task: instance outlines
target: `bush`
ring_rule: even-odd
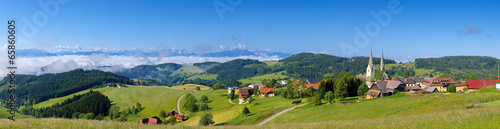
[[[213,117],[211,113],[207,113],[203,115],[199,122],[199,125],[202,126],[206,126],[216,123],[212,120],[213,118]]]

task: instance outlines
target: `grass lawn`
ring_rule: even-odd
[[[62,97],[49,99],[49,100],[38,103],[34,105],[33,104],[33,108],[37,109],[45,107],[48,107],[53,105],[57,103],[61,103],[65,100],[71,98],[76,95],[80,95],[86,93],[90,91],[90,89],[82,91],[81,91],[73,94]],[[114,88],[100,88],[98,89],[94,89],[101,92],[112,89]]]
[[[206,72],[196,66],[191,66],[183,65],[183,66],[174,72],[173,74],[178,73],[199,73]]]
[[[412,115],[417,115],[429,113],[436,113],[450,111],[462,111],[466,109],[466,105],[470,102],[487,98],[491,98],[500,97],[500,92],[490,92],[488,93],[475,93],[465,94],[461,93],[445,94],[434,94],[422,96],[417,96],[402,94],[388,97],[384,97],[371,100],[366,100],[346,105],[343,105],[339,103],[317,106],[313,105],[308,105],[297,108],[269,122],[270,124],[291,123],[314,122],[343,121],[341,120],[355,120],[368,119],[392,117],[402,117]],[[309,115],[314,114],[316,115]]]
[[[217,74],[213,74],[203,73],[204,74],[199,74],[192,76],[186,79],[189,80],[193,80],[199,78],[199,79],[208,80],[212,80],[216,79],[218,75]]]
[[[145,109],[136,115],[130,115],[128,119],[129,122],[135,122],[143,118],[154,116],[158,116],[161,110],[169,111],[176,110],[177,99],[181,96],[187,93],[193,91],[173,89],[162,86],[157,87],[139,86],[134,86],[128,85],[128,88],[107,87],[95,89],[100,92],[109,97],[110,100],[121,108],[121,111],[134,106],[138,101]],[[89,91],[85,90],[74,94],[59,98],[52,99],[35,105],[34,107],[41,107],[50,106],[56,103],[59,103],[77,94],[82,94]]]
[[[186,90],[190,90],[192,91],[196,89],[196,87],[200,87],[201,90],[208,90],[212,87],[205,86],[203,85],[191,84],[184,84],[186,85],[177,86],[173,86],[170,88],[184,90],[184,89]]]
[[[2,107],[0,107],[0,119],[9,119],[7,118],[11,116],[11,115],[9,111],[8,111],[9,109]],[[32,116],[24,115],[16,112],[15,115],[14,119],[25,118],[33,118]]]
[[[288,76],[281,74],[284,73],[285,73],[285,71],[281,71],[283,72],[280,72],[269,74],[262,75],[249,78],[245,79],[243,79],[237,80],[243,84],[254,83],[261,83],[263,79],[277,79],[279,81],[278,79],[282,79],[289,78]]]
[[[200,99],[202,95],[206,95],[212,102],[208,103],[209,108],[212,108],[208,112],[212,113],[214,120],[216,124],[242,125],[248,125],[257,124],[261,122],[267,118],[271,115],[282,111],[295,105],[291,104],[292,100],[285,99],[279,96],[264,98],[253,97],[255,99],[252,103],[240,105],[241,104],[229,104],[227,96],[222,96],[223,94],[227,94],[227,90],[213,90],[211,91],[196,91],[191,93],[198,99]],[[187,111],[183,111],[189,116],[189,120],[180,123],[177,125],[190,126],[194,126],[198,125],[198,121],[200,120],[201,116],[204,112],[190,113]],[[242,111],[245,106],[250,109],[251,115],[249,116],[245,116],[241,115]]]
[[[267,64],[265,65],[271,66],[275,65],[279,63],[278,61],[264,61],[263,62]]]
[[[489,107],[478,108],[463,110],[458,110],[432,113],[394,117],[368,119],[348,120],[342,120],[326,122],[321,122],[274,124],[259,126],[253,125],[227,126],[217,126],[217,128],[237,129],[244,128],[275,129],[279,128],[282,129],[302,129],[319,128],[323,129],[330,128],[340,128],[344,129],[361,128],[409,128],[413,129],[430,128],[497,128],[500,126],[497,121],[500,121],[500,106],[491,106]],[[17,119],[16,121],[12,121],[5,119],[0,119],[0,128],[40,128],[63,129],[69,128],[88,129],[93,128],[91,129],[127,128],[139,128],[152,129],[175,128],[208,128],[210,127],[190,126],[151,125],[139,125],[135,123],[129,122],[102,121],[92,120],[87,120],[65,119],[55,118],[33,119],[29,118],[27,119]]]

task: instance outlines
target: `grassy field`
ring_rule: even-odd
[[[212,80],[216,79],[218,75],[217,74],[213,74],[203,73],[204,74],[199,74],[192,76],[186,79],[189,80],[193,80],[199,78],[199,79],[208,80]]]
[[[275,65],[279,63],[278,61],[264,61],[263,62],[267,64],[265,65],[271,66]]]
[[[127,120],[131,122],[135,122],[140,119],[153,116],[157,116],[161,110],[169,111],[176,110],[177,99],[181,96],[192,91],[175,89],[173,88],[168,88],[164,86],[158,87],[136,86],[130,86],[127,88],[108,87],[95,89],[95,90],[99,91],[110,98],[110,100],[117,105],[121,107],[122,110],[130,108],[138,102],[144,107],[145,107],[143,111],[136,115],[131,115]],[[35,105],[34,107],[43,107],[52,105],[63,101],[67,98],[71,97],[76,94],[82,94],[88,91],[83,91],[74,94],[59,98],[49,100]],[[205,87],[201,89],[207,89],[205,85]]]
[[[206,72],[196,66],[191,66],[183,65],[183,66],[174,72],[173,74],[178,73],[199,73]]]
[[[0,107],[0,119],[6,119],[12,115],[8,112],[9,109],[2,107]],[[15,113],[15,119],[24,118],[34,118],[31,116],[29,116],[18,113]]]
[[[66,96],[57,98],[53,98],[43,102],[38,103],[34,105],[33,104],[33,108],[37,109],[45,107],[48,107],[57,103],[60,103],[67,99],[71,98],[76,95],[80,95],[86,93],[90,91],[90,89],[82,91]],[[112,88],[100,88],[98,89],[94,89],[99,91],[102,92],[108,90],[114,89]]]
[[[274,73],[271,74],[268,74],[257,76],[250,78],[237,80],[243,84],[254,83],[259,83],[264,79],[282,79],[289,78],[288,76],[281,74],[286,72],[285,71]]]
[[[493,98],[500,97],[500,92],[490,92],[488,93],[475,93],[465,94],[461,93],[447,94],[434,94],[422,96],[417,96],[402,94],[394,96],[362,101],[345,105],[338,103],[318,106],[312,105],[305,105],[287,113],[269,122],[276,124],[291,123],[314,122],[325,122],[332,121],[351,120],[372,119],[376,118],[399,117],[414,115],[418,115],[430,113],[438,113],[450,111],[467,111],[465,106],[471,102],[488,98]],[[314,114],[316,115],[309,115]],[[302,119],[307,118],[309,119]]]
[[[178,86],[172,86],[171,88],[175,89],[184,90],[190,90],[192,91],[196,89],[196,87],[200,87],[200,90],[208,90],[212,87],[204,86],[205,85],[190,84],[184,84],[186,85]]]
[[[209,127],[211,128],[226,128],[231,129],[248,128],[271,129],[281,128],[285,129],[312,128],[324,129],[329,128],[344,128],[348,129],[357,128],[409,128],[413,129],[428,128],[499,128],[498,120],[500,122],[500,109],[497,105],[493,107],[486,107],[470,109],[464,111],[460,110],[424,114],[382,118],[353,120],[343,120],[327,122],[296,123],[286,124],[274,124],[259,126],[254,125],[240,126],[221,126]],[[12,121],[5,119],[0,119],[0,128],[12,129],[25,128],[40,128],[63,129],[70,128],[87,129],[91,128],[106,129],[135,128],[160,129],[161,128],[208,128],[208,127],[188,126],[149,125],[139,125],[135,123],[87,120],[62,119],[52,118],[47,118],[45,119],[19,119],[16,121]]]
[[[277,113],[287,108],[292,107],[296,105],[291,104],[292,100],[285,99],[278,96],[274,97],[262,98],[254,97],[255,100],[251,102],[253,103],[240,105],[241,104],[232,104],[228,102],[227,96],[222,95],[227,94],[227,90],[215,90],[211,91],[201,91],[191,92],[198,100],[203,95],[205,95],[212,101],[207,105],[211,108],[208,112],[212,113],[214,120],[216,124],[233,125],[249,125],[256,124],[268,118],[272,114]],[[201,117],[199,116],[205,112],[189,113],[188,111],[184,111],[190,117],[189,120],[180,123],[177,125],[186,126],[194,126],[198,125],[198,122]],[[250,109],[251,115],[249,116],[245,116],[241,115],[242,111],[245,106]]]

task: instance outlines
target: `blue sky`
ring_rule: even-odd
[[[136,48],[145,48],[168,47],[191,49],[202,52],[221,51],[221,44],[226,49],[232,46],[245,45],[249,49],[269,49],[284,52],[324,52],[338,56],[367,56],[371,48],[377,57],[383,48],[386,58],[399,58],[438,57],[452,55],[473,55],[490,56],[499,58],[500,37],[500,1],[492,0],[459,1],[451,0],[401,0],[397,1],[385,0],[141,0],[55,0],[0,0],[3,6],[0,10],[0,21],[15,19],[20,22],[18,26],[19,36],[23,38],[17,48],[53,48],[58,45],[70,46],[131,49]],[[370,14],[371,10],[377,13],[389,11],[390,21],[384,27],[375,17]],[[59,10],[52,16],[39,5],[38,1],[45,2],[53,2]],[[373,25],[367,30],[372,32],[372,36],[367,36],[369,40],[356,42],[359,35],[354,28],[358,28],[366,34],[366,25]],[[31,23],[38,31],[32,36],[26,35],[25,28]],[[222,13],[217,13],[214,3],[224,9],[233,9]],[[389,5],[395,5],[399,13],[391,13]],[[33,16],[48,16],[46,20],[38,17],[38,24],[34,21]],[[7,33],[2,30],[1,37],[6,37]],[[378,29],[373,27],[379,25]]]

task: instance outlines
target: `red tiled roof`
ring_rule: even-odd
[[[184,115],[178,114],[177,115],[176,113],[175,118],[180,120],[184,119]]]
[[[312,87],[311,86],[316,89],[319,89],[319,85],[321,84],[318,83],[316,84],[309,84],[305,85],[308,87]]]
[[[498,79],[493,82],[500,82],[500,78],[500,76],[498,77],[499,79]]]
[[[454,79],[450,77],[438,77],[430,79],[429,79],[424,82],[423,83],[423,84],[431,86],[443,86],[443,84],[449,84],[456,83]]]
[[[156,117],[151,117],[143,119],[139,121],[139,124],[152,124],[150,125],[154,124],[158,124],[162,122],[161,121],[160,118],[159,118],[155,116]]]
[[[457,84],[454,86],[469,86],[466,84]]]
[[[245,96],[249,95],[249,92],[247,88],[241,88],[239,91],[240,95]]]
[[[268,88],[267,86],[263,86],[262,88],[261,86],[260,93],[265,93],[266,94],[270,93],[274,93],[274,88]]]
[[[495,81],[491,80],[469,80],[465,83],[467,84],[469,89],[478,89],[482,88],[486,86],[492,86],[496,85]]]

